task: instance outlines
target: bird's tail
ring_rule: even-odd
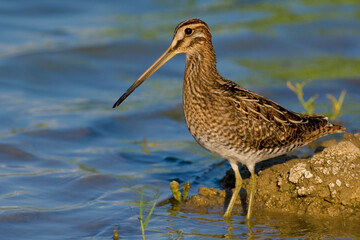
[[[339,126],[341,125],[336,125],[329,122],[327,117],[319,115],[309,115],[308,118],[310,127],[308,128],[310,129],[309,134],[309,139],[311,139],[311,141],[326,135],[331,134],[337,133],[341,133],[345,132],[345,127]]]
[[[335,125],[330,123],[328,123],[327,128],[326,126],[327,131],[329,134],[336,133],[341,133],[345,132],[346,128],[339,125]]]

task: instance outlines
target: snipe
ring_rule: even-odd
[[[345,128],[329,123],[326,117],[318,115],[307,115],[295,113],[264,97],[243,88],[219,74],[216,67],[216,56],[212,44],[211,35],[208,25],[200,19],[190,19],[180,23],[175,29],[171,45],[155,63],[141,75],[139,79],[125,92],[113,106],[115,108],[120,104],[143,82],[171,58],[179,53],[186,53],[186,63],[183,90],[183,103],[186,122],[189,130],[198,143],[206,149],[227,159],[235,173],[236,183],[234,191],[224,217],[231,217],[231,212],[242,185],[242,179],[239,172],[238,163],[246,165],[251,174],[247,219],[251,219],[251,211],[256,185],[256,177],[254,171],[256,163],[293,151],[320,137],[333,133],[343,132]]]

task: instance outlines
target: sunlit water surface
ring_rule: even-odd
[[[170,197],[169,182],[173,179],[193,184],[189,194],[195,194],[199,186],[220,188],[219,181],[230,166],[220,158],[205,151],[193,140],[184,122],[181,104],[182,82],[185,56],[176,56],[130,96],[118,110],[112,110],[112,105],[121,94],[168,46],[177,23],[191,17],[200,17],[208,23],[212,31],[214,47],[217,53],[219,72],[226,77],[283,105],[296,111],[303,111],[295,94],[287,88],[286,81],[299,82],[311,80],[304,88],[306,99],[316,94],[315,109],[317,113],[330,114],[333,107],[326,94],[338,97],[343,88],[347,91],[341,114],[336,121],[352,132],[359,132],[360,110],[360,2],[354,1],[182,1],[175,3],[164,1],[132,1],[125,4],[119,1],[4,1],[0,2],[0,193],[0,239],[111,239],[113,230],[118,230],[121,239],[141,239],[141,231],[138,219],[140,196],[143,192],[147,210],[155,200],[160,201]],[[149,239],[244,239],[353,238],[360,237],[359,228],[345,219],[314,220],[305,216],[272,215],[268,214],[255,218],[249,227],[242,215],[235,215],[231,221],[225,222],[219,211],[203,215],[195,212],[174,212],[169,204],[155,209],[145,233]],[[305,147],[300,154],[313,152]]]

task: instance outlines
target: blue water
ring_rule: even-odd
[[[112,239],[112,233],[115,228],[122,239],[142,239],[138,217],[140,196],[143,192],[147,210],[155,200],[160,201],[170,197],[168,185],[172,179],[178,179],[181,183],[189,181],[193,186],[189,194],[195,194],[199,186],[220,188],[219,181],[230,166],[220,158],[204,150],[193,140],[184,122],[181,104],[182,83],[185,57],[180,55],[175,57],[132,94],[118,110],[111,109],[112,105],[127,88],[170,44],[174,28],[180,21],[192,17],[200,17],[208,23],[212,31],[214,47],[217,53],[219,72],[240,84],[296,111],[303,111],[295,95],[286,86],[287,81],[298,82],[311,79],[304,89],[306,98],[320,94],[314,105],[317,113],[330,114],[332,106],[325,94],[331,94],[338,97],[343,88],[347,91],[341,114],[336,120],[351,132],[358,132],[360,119],[360,69],[360,4],[356,1],[266,1],[187,1],[171,3],[159,0],[122,2],[118,1],[22,1],[0,1],[0,239]],[[206,239],[215,238],[244,239],[250,235],[243,216],[234,216],[231,222],[225,222],[219,213],[200,214],[193,212],[172,213],[170,204],[155,209],[146,231],[147,239]],[[348,238],[360,236],[355,227],[343,227],[339,232],[325,224],[300,217],[284,218],[271,216],[267,218],[254,220],[254,238],[273,238],[328,237]],[[340,224],[349,226],[345,220]]]

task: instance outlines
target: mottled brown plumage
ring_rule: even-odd
[[[210,31],[206,23],[199,19],[190,19],[180,23],[175,29],[174,36],[170,47],[127,91],[113,106],[116,107],[138,86],[173,56],[179,53],[186,53],[186,64],[183,91],[183,103],[186,122],[189,130],[199,144],[210,151],[228,159],[235,173],[236,179],[236,187],[224,217],[229,217],[242,184],[242,180],[238,168],[238,163],[246,165],[251,173],[251,188],[247,218],[251,218],[251,207],[256,186],[256,180],[254,172],[255,163],[293,151],[320,137],[333,133],[343,132],[343,127],[329,123],[326,117],[318,115],[307,115],[295,113],[264,97],[243,88],[231,81],[222,77],[218,72],[216,66],[216,55],[212,45]]]

